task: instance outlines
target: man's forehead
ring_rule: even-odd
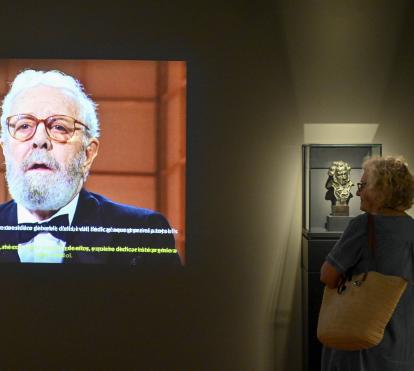
[[[42,85],[37,85],[37,86],[29,88],[20,93],[15,97],[11,106],[11,114],[28,113],[48,112],[52,114],[56,113],[77,114],[78,112],[78,106],[75,99],[71,96],[70,92],[64,89]]]

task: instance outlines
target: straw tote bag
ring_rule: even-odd
[[[378,345],[383,338],[384,330],[392,315],[401,297],[407,286],[407,281],[401,277],[381,274],[375,271],[370,271],[358,275],[354,275],[344,279],[336,289],[325,288],[318,320],[317,335],[319,341],[327,347],[342,350],[362,350]],[[375,257],[376,242],[372,215],[368,215],[368,226],[369,246]]]

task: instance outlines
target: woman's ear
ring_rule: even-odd
[[[374,199],[376,209],[379,210],[384,207],[385,199],[385,197],[382,192],[380,192],[376,190],[374,191],[373,189],[373,201]]]

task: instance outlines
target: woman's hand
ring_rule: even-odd
[[[321,267],[320,280],[329,287],[328,288],[332,289],[337,287],[342,277],[342,274],[335,269],[329,262],[325,261]]]

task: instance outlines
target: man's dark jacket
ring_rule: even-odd
[[[154,211],[116,203],[100,195],[92,193],[82,189],[80,193],[75,215],[71,225],[81,227],[88,226],[98,227],[131,228],[171,230],[167,220],[159,213]],[[147,233],[67,232],[65,236],[66,246],[108,247],[121,248],[174,249],[175,244],[173,234]],[[70,256],[64,257],[64,263],[90,263],[94,264],[107,263],[117,263],[142,266],[179,265],[179,258],[177,253],[122,252],[90,252],[70,251]],[[17,222],[17,205],[13,200],[0,205],[0,226],[15,226]],[[19,242],[19,231],[0,231],[0,246],[9,245],[16,246]],[[20,262],[17,250],[0,249],[0,262]]]

